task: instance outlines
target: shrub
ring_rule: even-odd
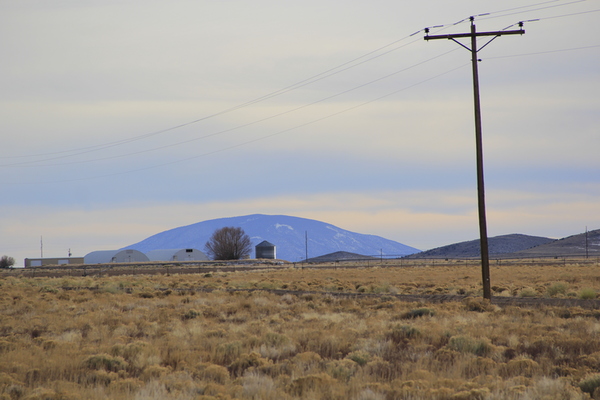
[[[504,367],[502,374],[507,377],[522,376],[527,377],[531,377],[538,372],[539,372],[540,368],[539,364],[535,361],[527,358],[519,358],[508,361],[508,362]]]
[[[597,294],[595,290],[590,288],[585,288],[579,291],[578,297],[581,299],[595,299],[597,296]]]
[[[386,338],[397,344],[401,343],[413,338],[420,337],[421,333],[418,329],[412,326],[408,325],[398,325],[393,327],[391,331],[386,335]]]
[[[468,311],[482,312],[493,311],[494,308],[491,303],[488,299],[468,297],[463,302],[465,306]]]
[[[565,295],[567,291],[568,287],[568,284],[564,282],[556,282],[547,288],[546,292],[548,296],[553,297],[557,296],[558,295]]]
[[[208,381],[212,381],[219,384],[225,384],[229,381],[230,375],[228,369],[222,366],[217,365],[213,364],[205,364],[203,368],[198,374],[201,378]]]
[[[427,316],[433,316],[435,315],[435,311],[431,309],[427,308],[417,308],[419,309],[414,309],[402,314],[401,318],[404,319],[412,319]]]
[[[596,388],[600,387],[600,374],[592,374],[594,375],[589,375],[584,378],[580,381],[578,386],[583,392],[588,393],[592,395],[596,389]]]
[[[538,294],[534,289],[530,288],[524,288],[519,294],[520,297],[536,297]]]
[[[352,376],[356,373],[359,368],[358,364],[355,361],[351,360],[348,357],[342,360],[336,360],[330,361],[327,365],[327,371],[329,375],[338,380],[344,382],[348,382]]]
[[[451,337],[448,343],[448,348],[462,353],[469,353],[484,357],[490,355],[493,349],[490,343],[485,340],[475,339],[469,336],[455,336]]]
[[[356,351],[349,353],[346,357],[346,358],[353,361],[358,364],[358,365],[363,366],[367,364],[371,357],[370,354],[364,351]]]
[[[232,342],[219,344],[215,349],[213,363],[221,365],[229,365],[241,355],[242,345],[241,341],[236,341]]]
[[[103,369],[107,371],[117,372],[126,368],[128,364],[122,357],[118,356],[114,357],[110,355],[106,354],[101,354],[97,355],[93,355],[84,360],[84,366],[90,369],[96,370]]]
[[[265,399],[277,398],[275,383],[271,377],[254,372],[246,373],[241,380],[242,382],[243,393],[245,398],[267,400]]]
[[[233,362],[231,364],[228,369],[232,376],[237,377],[241,376],[250,368],[254,367],[254,368],[263,366],[268,364],[268,360],[262,358],[257,352],[253,352],[249,354],[243,354]]]
[[[327,387],[334,383],[334,380],[328,375],[324,373],[319,374],[310,375],[294,379],[290,385],[289,390],[290,393],[295,396],[304,397],[310,392],[314,391],[317,392],[321,392],[325,391]]]
[[[195,310],[191,309],[182,314],[181,319],[184,320],[188,320],[193,319],[201,315],[201,313]]]

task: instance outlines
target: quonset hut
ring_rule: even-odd
[[[207,261],[208,257],[201,251],[193,248],[189,249],[161,249],[153,250],[146,252],[146,256],[148,257],[150,261]]]
[[[150,261],[148,257],[143,253],[137,250],[129,249],[123,250],[115,250],[95,251],[87,254],[84,258],[84,264],[95,264],[118,263],[145,262]]]
[[[254,257],[257,259],[276,259],[276,246],[266,240],[255,246],[255,252],[256,256]]]

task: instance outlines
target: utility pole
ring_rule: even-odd
[[[305,231],[305,259],[306,263],[308,259],[308,238],[307,231]]]
[[[585,254],[586,260],[588,257],[588,229],[586,225],[585,236]]]
[[[484,179],[483,166],[483,149],[481,119],[479,87],[478,68],[478,64],[479,60],[476,54],[497,37],[505,35],[524,34],[525,32],[522,28],[522,22],[519,23],[520,30],[484,32],[476,32],[476,27],[474,23],[474,17],[470,17],[471,25],[470,33],[466,33],[443,35],[429,35],[429,28],[425,29],[425,40],[447,39],[455,42],[471,52],[472,58],[473,87],[474,99],[475,126],[477,161],[478,216],[479,216],[480,248],[482,269],[483,291],[483,297],[486,299],[491,299],[490,275],[489,269],[489,257],[485,203]],[[492,36],[492,39],[478,49],[477,46],[477,38],[483,36]],[[470,48],[456,40],[458,38],[470,38],[472,43]]]

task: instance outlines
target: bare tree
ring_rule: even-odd
[[[10,257],[5,255],[0,258],[0,268],[10,268],[14,265],[15,261],[13,257]]]
[[[252,250],[250,237],[240,228],[238,227],[225,227],[216,230],[205,245],[205,248],[209,256],[214,260],[235,260],[244,258],[248,258]]]

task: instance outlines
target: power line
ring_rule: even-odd
[[[564,0],[551,0],[547,1],[530,5],[515,7],[507,9],[483,13],[472,15],[476,17],[483,20],[521,14],[545,9],[550,8],[561,7],[574,4],[589,1],[587,0],[577,0],[562,4],[558,4],[553,6],[543,7],[526,10],[509,14],[504,14],[511,11],[524,9],[534,7],[551,3],[555,3]],[[446,28],[460,24],[469,21],[470,17],[466,17],[458,21],[450,23],[441,24],[433,26],[427,27],[426,29]],[[414,35],[421,32],[422,30],[418,31],[413,34]],[[502,14],[504,15],[495,15],[497,14]],[[485,17],[483,18],[479,18],[480,17]]]
[[[469,64],[464,64],[434,76],[418,82],[393,91],[386,94],[362,103],[352,106],[331,114],[282,130],[250,140],[216,150],[189,157],[135,169],[108,174],[94,176],[90,177],[40,182],[22,182],[14,183],[19,185],[38,184],[43,183],[48,184],[65,183],[116,176],[138,172],[181,163],[231,150],[237,148],[264,140],[295,130],[326,120],[378,101],[396,94],[426,83],[465,67]]]
[[[393,48],[382,53],[368,58],[367,57],[389,47],[408,39],[410,35],[394,41],[358,57],[322,72],[283,88],[238,105],[226,109],[191,121],[160,130],[129,138],[104,144],[66,150],[56,152],[4,157],[6,159],[37,157],[77,152],[74,154],[69,154],[59,158],[65,158],[114,147],[140,140],[178,129],[222,115],[250,106],[311,84],[348,70],[396,51],[419,41],[418,39],[412,41],[404,45]]]
[[[99,161],[103,161],[131,156],[160,150],[194,142],[237,130],[295,112],[357,90],[394,76],[430,62],[458,50],[453,48],[452,50],[442,53],[423,61],[414,64],[394,72],[346,90],[310,103],[305,104],[295,108],[253,121],[227,129],[191,139],[149,149],[118,155],[100,158],[61,163],[49,164],[38,164],[42,162],[51,161],[62,158],[60,157],[50,159],[35,161],[0,165],[0,167],[25,167],[56,166],[89,163]]]
[[[384,79],[411,68],[421,63],[412,66],[347,90],[296,108],[228,129],[223,130],[192,139],[134,152],[100,158],[52,164],[39,164],[41,163],[89,153],[95,151],[103,150],[173,130],[242,108],[318,81],[365,63],[417,42],[418,39],[401,46],[397,46],[382,53],[381,50],[391,47],[407,39],[413,34],[387,44],[361,56],[279,90],[247,102],[190,122],[132,138],[122,140],[103,145],[91,146],[76,154],[72,154],[40,160],[0,165],[0,167],[29,166],[33,167],[69,165],[87,163],[121,158],[178,146],[229,132],[272,119],[322,102]],[[551,1],[494,12],[481,15],[488,15],[532,7],[556,2],[561,0],[553,0]],[[567,3],[538,9],[558,7],[583,2],[588,0],[578,0]],[[556,18],[583,14],[581,13],[550,17]],[[63,154],[74,150],[65,151],[46,154]],[[448,53],[444,53],[433,58],[434,59]],[[591,10],[582,13],[595,12]],[[451,26],[448,24],[440,26]],[[544,54],[542,53],[530,53],[534,54]],[[18,158],[16,157],[4,157],[8,158]]]
[[[482,18],[483,20],[492,19],[510,16],[531,12],[543,10],[553,8],[565,6],[583,2],[589,0],[577,0],[564,4],[538,8],[521,12],[502,14],[504,15],[492,16]],[[567,17],[597,12],[598,10],[589,10],[581,12],[566,14],[561,15],[538,18],[535,20],[546,20],[550,19]]]
[[[418,40],[399,46],[380,54],[371,57],[370,56],[399,43],[417,34],[422,30],[396,40],[360,56],[290,85],[249,101],[197,119],[170,127],[125,139],[107,143],[54,152],[4,157],[4,159],[14,159],[61,155],[52,159],[40,160],[31,162],[42,162],[56,159],[72,157],[119,146],[148,138],[172,131],[222,115],[247,107],[327,78],[383,56],[414,43]],[[487,13],[479,14],[477,16],[486,16],[534,7],[541,5],[557,2],[561,0],[551,0],[549,1]],[[577,3],[584,2],[589,0],[576,0],[567,3],[532,9],[515,13],[485,18],[494,18],[550,8],[561,7]],[[430,28],[443,28],[461,23],[468,19],[449,24],[437,25]],[[557,18],[588,13],[583,12],[560,16],[550,17]]]
[[[600,45],[593,45],[589,46],[580,47],[572,48],[551,50],[540,52],[524,53],[520,54],[508,55],[504,56],[486,57],[486,59],[497,59],[508,58],[521,57],[539,55],[555,53],[572,51],[583,50],[600,47]]]

